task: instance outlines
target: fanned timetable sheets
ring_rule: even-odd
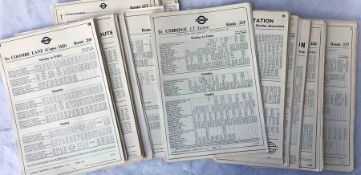
[[[354,122],[355,118],[357,23],[353,21],[306,19],[286,11],[272,11],[265,9],[253,9],[250,2],[202,9],[181,10],[178,0],[82,0],[71,2],[53,4],[50,8],[55,26],[22,33],[0,41],[0,71],[12,117],[12,122],[21,173],[25,175],[66,174],[79,174],[154,158],[162,158],[169,162],[209,158],[222,163],[318,171],[328,170],[350,172],[354,170]]]

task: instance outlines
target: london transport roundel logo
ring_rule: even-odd
[[[277,145],[275,143],[271,142],[268,143],[269,148],[269,152],[271,153],[275,153],[278,149]]]
[[[48,43],[49,45],[52,39],[48,37],[44,37],[41,41],[41,43],[46,44],[47,45]]]
[[[205,24],[208,20],[209,19],[204,16],[200,16],[196,19],[196,23],[197,22],[200,24]]]
[[[105,9],[107,6],[107,4],[105,3],[101,3],[99,7],[103,9]]]

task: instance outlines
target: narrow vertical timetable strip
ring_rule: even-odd
[[[304,169],[317,171],[321,171],[323,166],[323,159],[322,150],[323,144],[319,140],[323,140],[322,135],[322,125],[323,99],[324,65],[325,53],[326,31],[326,22],[317,20],[311,20],[311,29],[309,46],[308,55],[308,59],[306,77],[305,91],[302,126],[301,139],[300,146],[301,144],[300,155],[300,168]]]
[[[327,21],[327,39],[325,65],[324,108],[324,143],[325,147],[324,154],[325,170],[352,171],[354,168],[354,131],[355,109],[355,96],[356,86],[355,82],[356,70],[356,59],[357,37],[357,23],[345,21]]]
[[[286,88],[285,101],[284,122],[284,155],[283,157],[285,166],[289,166],[290,162],[290,147],[291,133],[292,103],[293,95],[293,91],[294,83],[293,85],[295,62],[298,47],[298,43],[299,17],[294,15],[292,15],[290,21],[290,25],[289,42],[288,49],[287,70],[287,77]]]
[[[293,80],[294,82],[294,88],[292,101],[291,116],[292,114],[291,121],[291,128],[290,159],[290,167],[294,168],[298,168],[300,165],[300,159],[299,161],[300,154],[301,132],[301,128],[303,113],[303,107],[305,87],[308,56],[309,41],[310,37],[311,22],[310,20],[300,19],[299,22],[299,36],[297,53],[295,61],[294,76]]]
[[[98,17],[95,19],[98,30],[100,42],[102,49],[104,53],[107,66],[109,74],[109,79],[113,95],[118,118],[120,125],[122,137],[124,137],[127,160],[133,161],[137,160],[141,160],[143,156],[142,153],[141,136],[137,130],[137,123],[134,116],[136,116],[136,112],[133,106],[132,92],[130,87],[128,84],[126,64],[125,60],[123,58],[123,52],[121,48],[120,39],[120,34],[118,31],[118,20],[117,16],[113,14],[114,15],[109,15]]]
[[[161,101],[159,85],[159,78],[157,73],[156,60],[153,53],[153,32],[151,28],[151,23],[149,15],[159,12],[163,12],[164,8],[161,6],[153,7],[142,9],[130,10],[124,13],[124,20],[120,20],[122,21],[121,25],[127,26],[127,30],[122,30],[122,32],[129,36],[129,41],[123,41],[124,45],[130,45],[125,47],[130,49],[131,54],[127,54],[134,60],[136,70],[139,80],[143,98],[145,111],[150,133],[152,142],[153,151],[157,157],[163,157],[163,145],[160,120],[163,116],[163,107]]]

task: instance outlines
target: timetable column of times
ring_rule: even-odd
[[[137,130],[137,125],[135,119],[136,115],[132,105],[132,100],[130,88],[128,84],[127,77],[128,74],[126,68],[120,45],[117,31],[117,27],[115,21],[119,18],[116,18],[112,15],[108,16],[98,17],[96,20],[98,26],[99,38],[100,43],[104,52],[106,63],[108,69],[109,75],[109,79],[111,86],[111,90],[113,93],[113,97],[115,104],[121,129],[121,133],[124,139],[125,147],[126,149],[127,159],[131,160],[135,159],[139,159],[141,156],[140,140],[134,138],[139,138],[140,135]]]
[[[324,142],[325,148],[324,150],[325,168],[329,170],[348,169],[353,169],[354,164],[353,160],[354,144],[354,139],[351,134],[354,128],[355,100],[355,76],[356,66],[355,68],[356,41],[355,36],[357,32],[356,24],[350,23],[334,22],[332,21],[328,23],[327,30],[327,39],[325,63],[325,81],[324,92],[325,96],[324,101]]]
[[[159,103],[159,92],[158,83],[156,77],[157,76],[154,58],[153,57],[152,49],[151,30],[147,34],[132,34],[130,37],[131,41],[132,51],[134,57],[136,69],[141,86],[143,96],[144,104],[148,121],[149,128],[151,133],[152,141],[155,151],[155,152],[159,152],[163,150],[163,143],[161,139],[160,126],[160,111],[159,113],[161,107]]]

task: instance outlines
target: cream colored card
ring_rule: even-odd
[[[284,111],[286,87],[287,56],[289,25],[289,12],[279,11],[253,11],[253,12],[256,41],[256,52],[259,68],[264,110],[264,115],[266,122],[267,133],[269,148],[269,152],[265,154],[261,153],[257,154],[251,153],[247,155],[241,154],[236,154],[232,153],[225,156],[217,156],[216,159],[231,161],[242,164],[243,163],[260,166],[265,164],[269,164],[283,166],[283,131]]]
[[[153,32],[151,28],[150,14],[164,11],[164,9],[161,5],[160,7],[152,7],[144,9],[129,10],[119,18],[123,18],[120,25],[124,26],[122,32],[129,37],[128,39],[123,41],[129,59],[134,60],[136,70],[139,80],[143,98],[145,111],[151,137],[153,150],[157,157],[163,157],[163,148],[162,135],[160,125],[160,118],[163,117],[163,107],[161,101],[159,85],[159,79],[156,67],[156,59],[153,54]]]
[[[99,31],[100,45],[107,61],[106,69],[108,70],[110,83],[116,106],[118,119],[121,124],[119,128],[123,128],[125,135],[123,136],[125,140],[125,147],[128,147],[127,153],[127,161],[134,161],[141,160],[142,156],[149,158],[153,156],[152,146],[148,135],[144,134],[140,135],[140,133],[148,133],[148,127],[145,120],[137,120],[135,111],[133,101],[133,93],[128,80],[128,72],[127,66],[125,63],[125,55],[124,53],[119,29],[118,16],[108,15],[97,17],[95,21],[97,27]],[[33,32],[31,31],[16,34],[15,36],[24,35]],[[55,27],[50,27],[47,29],[55,28]],[[138,129],[140,128],[144,130],[140,131]],[[35,30],[36,31],[40,31],[43,29]],[[137,123],[139,123],[139,127]]]
[[[295,61],[297,52],[298,44],[298,34],[299,26],[298,28],[299,22],[299,17],[295,15],[291,15],[290,25],[288,50],[287,71],[287,77],[286,88],[285,101],[284,122],[284,146],[283,151],[284,149],[283,157],[285,166],[289,166],[290,162],[290,151],[291,129],[291,121],[292,115],[291,116],[292,109],[292,105],[293,91],[294,83],[293,85],[294,75]]]
[[[255,49],[255,39],[253,31],[252,10],[249,3],[233,5],[213,8],[166,13],[152,14],[152,26],[155,33],[154,40],[154,49],[159,73],[162,99],[165,115],[162,121],[165,147],[165,157],[169,161],[199,159],[205,157],[211,157],[216,154],[247,151],[257,151],[268,152],[268,147],[264,121],[263,108]]]
[[[304,97],[306,77],[308,54],[309,40],[310,38],[311,20],[301,19],[299,21],[299,32],[298,47],[295,62],[294,72],[294,76],[293,81],[294,81],[291,115],[292,115],[291,120],[291,133],[290,148],[290,168],[298,168],[300,163],[299,157],[300,153],[301,125],[302,124],[303,110]]]
[[[156,4],[155,0],[108,0],[104,1],[95,0],[91,0],[87,1],[78,1],[66,3],[58,3],[51,6],[53,17],[54,24],[58,24],[76,21],[80,19],[84,19],[96,16],[112,13],[119,12],[123,10],[141,8],[150,7]]]
[[[343,171],[352,171],[354,168],[354,137],[356,84],[356,68],[357,30],[357,23],[352,21],[327,21],[327,40],[326,49],[325,68],[324,107],[324,162],[326,170]]]
[[[39,31],[0,41],[0,49],[1,69],[8,96],[8,100],[12,116],[18,154],[20,162],[20,171],[24,174],[77,174],[96,170],[117,165],[124,162],[123,144],[118,130],[116,114],[104,66],[103,58],[98,41],[97,32],[93,19],[79,22]]]
[[[98,30],[98,34],[102,50],[104,52],[106,63],[106,67],[109,73],[109,77],[110,85],[114,99],[117,112],[118,120],[120,124],[125,142],[126,153],[129,161],[141,160],[143,155],[142,151],[141,136],[137,128],[136,112],[133,106],[132,92],[127,78],[127,67],[125,62],[124,55],[122,48],[119,31],[118,18],[114,15],[105,15],[107,16],[102,16],[95,19]]]
[[[94,1],[90,1],[76,2],[63,4],[55,4],[53,7],[53,11],[58,13],[57,14],[54,22],[58,24],[59,23],[63,23],[75,21],[92,16],[98,16],[105,13],[110,13],[115,11],[120,12],[134,7],[130,7],[130,4],[135,5],[147,7],[153,5],[152,1],[139,0],[133,1],[129,1],[127,4],[120,0],[109,0],[104,2]],[[123,50],[123,39],[124,38],[120,37],[121,41],[120,45],[122,52],[122,57],[126,65],[129,83],[125,85],[130,87],[133,103],[134,110],[136,115],[128,115],[132,118],[126,118],[124,119],[130,122],[129,126],[137,126],[136,128],[128,127],[125,129],[131,134],[135,134],[135,130],[137,130],[141,139],[142,151],[144,156],[148,158],[153,157],[152,146],[150,140],[149,129],[146,121],[146,117],[144,112],[144,108],[137,75],[134,67],[133,60],[126,55]],[[104,9],[97,7],[102,3],[106,3],[108,7]],[[121,31],[118,23],[117,30],[118,34],[116,35],[121,36]],[[133,139],[133,143],[138,138],[134,135],[128,138]],[[60,16],[59,15],[65,13],[70,15],[66,15]],[[132,143],[130,147],[136,148]],[[146,4],[148,3],[151,5],[140,5],[142,4]]]
[[[303,115],[300,147],[300,168],[310,170],[321,171],[323,166],[322,142],[323,138],[322,135],[323,127],[322,129],[323,101],[324,95],[323,90],[324,80],[323,82],[324,74],[324,62],[325,54],[326,32],[326,23],[321,20],[312,20],[311,23],[310,42],[309,43],[308,58],[304,99]]]

